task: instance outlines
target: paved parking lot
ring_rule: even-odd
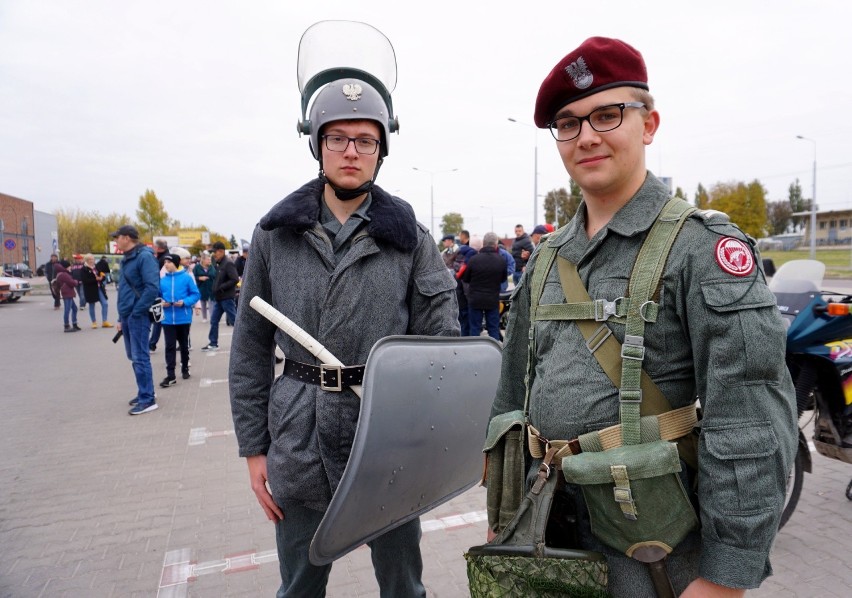
[[[0,305],[0,407],[0,591],[2,597],[59,596],[157,596],[168,597],[273,596],[279,582],[273,532],[249,488],[244,460],[238,458],[227,396],[227,364],[231,328],[222,326],[219,352],[204,354],[198,349],[206,343],[207,325],[197,320],[192,329],[192,378],[167,389],[157,389],[160,410],[134,418],[127,415],[127,401],[135,395],[133,376],[122,345],[110,342],[115,330],[89,328],[88,314],[80,314],[81,333],[63,334],[61,312],[53,311],[50,296],[34,295],[10,305]],[[848,564],[852,550],[852,504],[844,495],[852,467],[814,455],[814,474],[806,476],[803,495],[797,511],[779,536],[773,554],[774,575],[749,596],[849,596],[852,579]],[[460,597],[468,595],[463,550],[485,540],[484,491],[476,487],[423,517],[424,580],[430,597]],[[334,564],[329,593],[331,597],[377,596],[368,549],[359,548]],[[152,357],[156,383],[165,375],[162,344]]]

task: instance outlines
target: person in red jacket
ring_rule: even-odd
[[[68,270],[69,263],[65,260],[54,265],[54,271],[56,275],[55,281],[59,288],[59,295],[61,296],[64,306],[63,319],[65,332],[75,332],[81,330],[78,326],[77,319],[78,307],[74,300],[77,295],[76,290],[80,283],[72,277]],[[71,322],[69,325],[69,315]]]

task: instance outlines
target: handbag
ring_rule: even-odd
[[[564,596],[595,598],[607,596],[608,568],[606,558],[601,553],[562,547],[575,544],[573,526],[563,517],[550,518],[551,510],[559,508],[556,490],[558,478],[556,469],[549,465],[548,458],[539,469],[538,479],[523,499],[514,517],[493,541],[484,545],[472,547],[465,553],[470,595],[474,598],[505,598],[512,597],[553,598]]]

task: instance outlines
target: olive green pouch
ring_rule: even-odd
[[[487,487],[487,508],[489,525],[494,533],[502,530],[515,514],[524,496],[525,478],[526,473],[525,454],[524,414],[521,409],[496,416],[489,423],[484,451],[487,459],[487,469],[485,479]]]
[[[623,446],[599,452],[585,452],[562,459],[562,471],[567,482],[581,485],[590,517],[593,534],[605,544],[630,556],[638,549],[644,547],[659,547],[669,554],[698,524],[698,519],[679,477],[681,466],[676,444],[663,440]]]

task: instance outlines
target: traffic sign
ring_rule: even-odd
[[[4,247],[8,250],[14,250],[16,246],[15,240],[13,239],[6,239],[4,243]]]

